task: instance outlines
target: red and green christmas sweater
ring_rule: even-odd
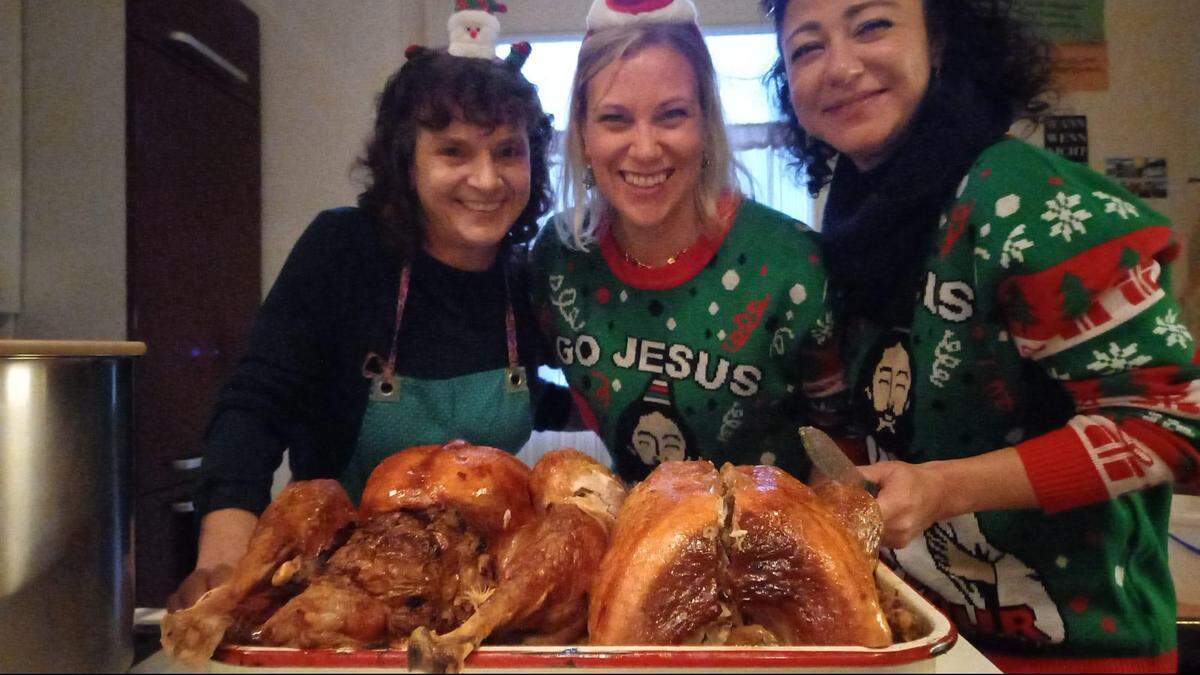
[[[1088,169],[1018,140],[1006,139],[983,152],[961,183],[956,199],[942,215],[907,327],[856,324],[847,335],[854,407],[873,461],[889,459],[919,462],[967,457],[1008,446],[1016,446],[1042,509],[971,513],[932,526],[905,549],[883,551],[886,559],[938,598],[962,631],[982,647],[1044,657],[1129,658],[1129,667],[1174,668],[1175,602],[1165,543],[1173,480],[1196,480],[1200,426],[1200,377],[1194,338],[1182,324],[1179,305],[1171,295],[1167,265],[1176,251],[1169,222],[1127,191]]]
[[[563,244],[552,227],[544,228],[533,248],[534,304],[586,422],[605,442],[619,474],[628,481],[642,479],[656,464],[669,459],[709,459],[715,463],[774,464],[799,474],[805,461],[796,436],[796,414],[822,415],[845,387],[842,370],[830,351],[836,348],[830,314],[825,303],[826,281],[814,233],[787,216],[733,194],[721,201],[722,239],[703,237],[671,265],[647,270],[627,260],[607,228],[602,226],[591,250],[576,250]],[[798,411],[776,403],[802,400]]]

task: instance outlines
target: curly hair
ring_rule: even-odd
[[[1013,14],[1010,0],[922,0],[929,35],[941,42],[942,55],[937,87],[941,96],[956,97],[969,92],[983,99],[979,103],[996,117],[1011,124],[1021,118],[1037,123],[1049,104],[1040,99],[1050,91],[1050,45],[1035,36]],[[781,56],[764,78],[785,121],[782,140],[793,157],[792,165],[797,171],[806,170],[808,191],[815,196],[830,180],[832,173],[829,161],[839,153],[829,143],[808,135],[798,121],[792,103],[782,44],[778,44]],[[773,19],[777,36],[781,36],[782,26],[790,0],[761,0],[763,8]]]
[[[531,198],[501,243],[502,253],[513,245],[526,242],[538,232],[537,220],[547,213],[553,203],[547,155],[554,135],[549,116],[544,113],[536,88],[510,62],[453,56],[442,50],[410,48],[407,62],[391,76],[377,100],[376,121],[364,154],[356,165],[367,172],[366,188],[358,197],[358,206],[378,218],[383,227],[385,244],[402,260],[408,260],[424,239],[425,220],[412,175],[418,129],[441,131],[457,120],[491,129],[507,123],[527,131],[530,146]]]

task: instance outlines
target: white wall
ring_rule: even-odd
[[[124,4],[119,0],[27,0],[23,4],[23,203],[22,308],[10,330],[19,338],[125,339],[126,308],[125,277],[125,125]]]
[[[1188,176],[1200,176],[1200,77],[1200,3],[1196,0],[1107,0],[1106,27],[1110,65],[1110,88],[1103,92],[1076,92],[1065,95],[1057,107],[1065,114],[1086,114],[1090,141],[1090,166],[1103,174],[1107,157],[1130,156],[1166,156],[1170,181],[1166,200],[1151,200],[1151,205],[1172,219],[1180,228],[1193,228],[1200,219],[1200,206],[1188,192]]]
[[[22,101],[21,90],[21,4],[15,0],[0,0],[0,313],[17,311],[20,303],[21,211],[21,182],[22,172],[21,133]],[[5,335],[0,324],[0,336]]]
[[[382,90],[388,76],[402,64],[404,48],[420,39],[425,4],[423,0],[243,0],[260,18],[261,35],[263,162],[263,289],[268,290],[300,233],[321,209],[353,204],[362,187],[351,180],[350,171],[373,125],[375,96]]]

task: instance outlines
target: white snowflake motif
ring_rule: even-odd
[[[1050,231],[1050,235],[1060,237],[1066,242],[1070,242],[1074,232],[1086,234],[1084,222],[1092,217],[1091,213],[1083,209],[1075,210],[1081,203],[1081,195],[1068,196],[1060,191],[1055,198],[1046,202],[1048,209],[1042,216],[1042,220],[1055,223]]]
[[[787,346],[795,337],[794,330],[785,326],[777,329],[772,339],[771,353],[777,356],[781,356],[786,352]]]
[[[944,388],[946,382],[951,379],[951,372],[961,364],[961,358],[952,355],[962,350],[962,344],[960,340],[954,339],[954,331],[946,330],[942,339],[935,350],[935,362],[931,368],[930,382],[940,388]]]
[[[1166,335],[1166,343],[1168,347],[1178,346],[1185,347],[1194,340],[1185,325],[1180,322],[1176,311],[1172,309],[1167,311],[1166,315],[1155,319],[1156,326],[1153,330],[1154,335]]]
[[[985,261],[991,259],[991,253],[981,246],[976,246],[974,250],[975,255]],[[980,239],[988,237],[991,231],[991,223],[985,223],[979,230],[979,237]]]
[[[1034,246],[1033,242],[1023,237],[1026,231],[1026,225],[1022,224],[1014,228],[1007,238],[1002,246],[1001,265],[1003,268],[1008,269],[1013,261],[1024,263],[1024,251]]]
[[[1094,191],[1092,195],[1105,202],[1105,213],[1116,213],[1123,221],[1132,216],[1138,216],[1140,211],[1132,204],[1116,196],[1099,191]]]
[[[723,442],[727,442],[732,439],[734,435],[744,422],[744,412],[740,401],[735,401],[722,418],[722,425],[718,433],[719,439]]]
[[[833,318],[831,312],[827,312],[824,316],[816,320],[810,332],[812,337],[818,346],[822,346],[832,337],[833,331]]]
[[[1112,374],[1126,371],[1132,367],[1136,367],[1146,364],[1152,360],[1150,356],[1138,354],[1138,343],[1133,343],[1123,348],[1115,342],[1111,342],[1107,352],[1093,350],[1094,361],[1087,366],[1088,370],[1098,372],[1102,374]]]

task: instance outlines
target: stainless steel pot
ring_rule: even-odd
[[[142,343],[0,341],[0,671],[125,672],[132,663],[133,574],[131,536],[131,495],[132,463],[130,439],[133,358],[145,352]]]

